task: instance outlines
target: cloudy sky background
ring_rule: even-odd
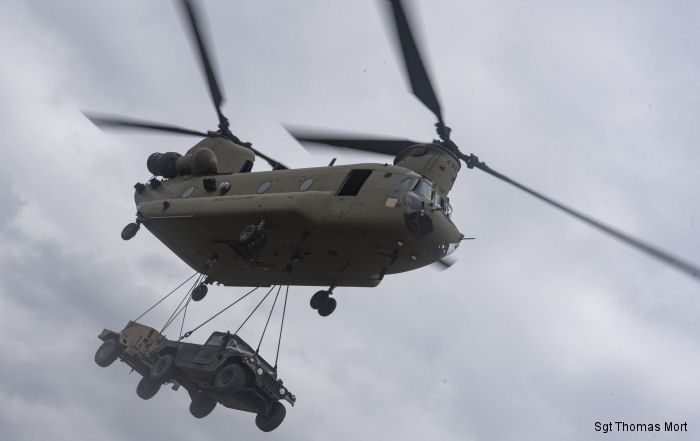
[[[132,184],[147,179],[146,156],[155,151],[186,151],[198,139],[163,135],[103,133],[83,117],[79,110],[99,110],[208,130],[217,125],[208,93],[176,7],[170,2],[5,1],[0,4],[0,125],[4,147],[0,170],[0,395],[0,426],[5,440],[151,439],[156,440],[246,437],[250,439],[442,439],[446,440],[653,439],[653,434],[596,434],[594,422],[621,421],[636,423],[688,422],[689,434],[658,433],[658,439],[690,439],[699,433],[700,293],[698,281],[624,246],[478,171],[462,171],[451,195],[455,221],[465,235],[477,237],[455,252],[459,262],[444,273],[429,268],[389,277],[376,289],[336,289],[339,308],[324,320],[307,306],[314,288],[292,287],[280,360],[280,375],[299,399],[282,426],[270,435],[257,431],[252,415],[218,408],[203,421],[190,417],[186,392],[165,390],[147,402],[134,395],[138,376],[119,363],[102,370],[92,360],[102,328],[119,329],[192,272],[145,230],[129,243],[119,239],[120,229],[133,218]],[[552,2],[418,1],[409,4],[454,140],[499,171],[696,263],[700,262],[700,149],[699,5],[691,1]],[[291,167],[319,166],[338,156],[340,164],[387,158],[336,151],[311,155],[292,140],[279,122],[425,140],[432,139],[434,118],[410,93],[379,1],[203,2],[232,132]],[[204,302],[190,309],[186,329],[192,327],[245,291],[215,287]],[[191,338],[201,343],[213,329],[236,329],[249,307],[233,310]],[[161,327],[173,303],[144,317],[145,324]],[[273,323],[262,353],[272,361],[277,322]],[[259,320],[244,328],[245,337],[255,342],[263,325]]]

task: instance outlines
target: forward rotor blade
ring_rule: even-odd
[[[213,102],[220,120],[221,125],[226,120],[221,111],[221,106],[224,99],[219,87],[218,82],[211,63],[207,44],[201,31],[202,27],[199,20],[196,8],[190,0],[181,0],[181,4],[189,23],[192,36],[197,45],[200,61],[205,73]]]
[[[140,120],[118,117],[114,117],[86,112],[82,112],[88,119],[97,126],[103,129],[127,129],[154,130],[166,132],[205,137],[210,136],[206,133],[176,126]]]
[[[440,269],[442,271],[443,271],[449,268],[456,263],[456,259],[455,259],[448,257],[443,257],[443,258],[435,262],[434,265]]]
[[[251,147],[250,147],[253,152],[258,156],[267,161],[274,171],[275,170],[285,170],[289,168],[287,167],[281,163],[271,158],[255,149]]]
[[[696,278],[700,278],[700,267],[674,256],[667,252],[633,237],[628,234],[594,219],[587,215],[564,205],[529,188],[519,183],[492,169],[481,161],[473,166],[487,173],[522,190],[556,208],[621,241],[654,258]]]
[[[366,151],[394,156],[406,148],[420,143],[419,142],[403,139],[383,139],[354,137],[350,138],[342,137],[336,134],[316,132],[307,132],[295,130],[287,128],[287,131],[298,141],[302,143],[307,143],[324,144],[337,147]]]
[[[418,49],[404,9],[400,0],[389,0],[391,4],[394,18],[405,64],[406,71],[408,75],[414,95],[427,107],[434,113],[440,123],[443,124],[443,119],[440,105],[438,99],[428,75]]]

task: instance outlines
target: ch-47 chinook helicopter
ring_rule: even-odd
[[[307,285],[329,287],[313,295],[310,305],[325,317],[334,311],[337,302],[330,295],[338,286],[377,287],[385,275],[403,272],[442,262],[465,238],[450,219],[451,209],[448,196],[464,161],[468,169],[477,168],[524,191],[607,234],[694,277],[700,277],[698,267],[557,202],[497,172],[471,154],[463,154],[452,138],[414,39],[401,1],[389,0],[406,70],[415,96],[437,117],[437,139],[425,144],[403,139],[344,138],[326,132],[289,130],[296,140],[374,152],[394,156],[393,165],[370,163],[291,169],[235,137],[221,109],[223,101],[196,9],[190,0],[181,0],[181,6],[191,30],[219,120],[218,130],[205,133],[170,125],[87,113],[88,118],[100,127],[156,130],[205,137],[183,155],[172,152],[151,154],[146,167],[155,176],[146,183],[135,184],[136,221],[123,228],[122,239],[131,239],[142,224],[193,269],[207,276],[205,282],[193,291],[193,300],[201,300],[206,293],[206,284],[214,282],[229,286]],[[273,170],[251,172],[256,156],[268,161]]]

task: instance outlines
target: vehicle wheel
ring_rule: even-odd
[[[189,407],[189,410],[192,415],[197,418],[203,418],[210,414],[216,406],[217,401],[205,393],[200,391],[192,400]]]
[[[315,309],[319,309],[321,307],[327,302],[328,298],[329,295],[327,291],[321,290],[322,291],[318,291],[311,297],[310,302],[310,304],[311,308]]]
[[[139,397],[145,400],[149,399],[156,395],[160,388],[162,384],[154,382],[150,380],[146,377],[142,377],[137,386],[136,392]]]
[[[277,428],[281,424],[285,417],[286,413],[286,408],[279,402],[275,402],[272,406],[269,413],[265,415],[261,413],[258,413],[255,420],[257,426],[261,431],[265,432],[269,432]]]
[[[96,353],[94,358],[96,363],[102,367],[106,367],[112,364],[117,358],[121,352],[121,349],[116,339],[110,339],[105,341],[98,349]]]
[[[129,224],[125,226],[121,233],[121,238],[126,241],[126,240],[130,240],[132,238],[136,235],[140,228],[140,225],[137,223],[129,223]]]
[[[164,354],[159,357],[155,364],[151,368],[149,375],[149,378],[151,382],[162,384],[169,379],[175,367],[174,358],[171,354]]]
[[[214,380],[214,386],[217,392],[235,394],[246,384],[246,376],[245,372],[241,366],[237,364],[229,364],[220,370],[217,374]]]
[[[192,300],[197,301],[199,301],[203,299],[206,295],[208,291],[208,287],[204,284],[202,283],[195,287],[191,294]]]
[[[333,298],[329,298],[324,305],[321,306],[318,310],[319,315],[323,317],[329,316],[336,309],[337,303],[335,299]]]

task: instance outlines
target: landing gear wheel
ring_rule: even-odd
[[[217,374],[214,380],[214,387],[217,392],[232,394],[236,393],[246,384],[246,374],[242,367],[236,364],[229,364],[220,370]]]
[[[117,358],[121,351],[121,349],[118,343],[115,339],[110,339],[105,341],[98,349],[94,357],[95,361],[98,365],[102,367],[106,367],[112,364]]]
[[[145,400],[149,399],[156,395],[160,388],[161,384],[152,381],[146,377],[142,377],[137,386],[136,392],[139,397]]]
[[[217,401],[205,393],[200,390],[194,397],[191,402],[189,408],[190,413],[196,418],[203,418],[210,414],[216,406]]]
[[[329,294],[328,291],[320,290],[313,295],[310,300],[310,304],[311,308],[317,310],[327,302],[329,298]]]
[[[205,284],[201,283],[192,291],[191,297],[193,301],[201,301],[206,295],[208,291],[208,287]]]
[[[328,298],[326,302],[320,308],[319,306],[318,312],[320,316],[325,317],[331,314],[336,309],[337,303],[335,299],[333,298]]]
[[[152,366],[149,374],[149,378],[151,382],[161,384],[168,380],[172,374],[175,366],[174,358],[171,354],[165,354],[160,356],[156,363]]]
[[[257,414],[255,421],[258,428],[264,432],[269,432],[277,428],[283,421],[286,415],[286,408],[279,402],[275,402],[271,407],[271,408],[267,415],[260,413]]]
[[[137,223],[129,223],[129,224],[125,226],[121,233],[121,237],[124,241],[129,240],[134,237],[139,230],[141,226]]]

